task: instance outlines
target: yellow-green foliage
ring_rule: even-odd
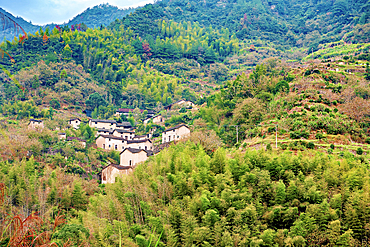
[[[92,243],[97,244],[107,240],[112,245],[117,245],[120,235],[125,244],[141,243],[159,239],[162,245],[188,246],[206,243],[216,246],[251,245],[258,243],[268,246],[281,243],[290,243],[312,245],[326,241],[332,245],[358,243],[369,234],[366,227],[368,214],[367,205],[370,201],[368,194],[369,180],[368,164],[362,162],[351,154],[346,153],[340,158],[316,152],[305,152],[294,155],[290,152],[278,153],[248,150],[244,153],[220,148],[209,157],[201,146],[188,142],[169,148],[136,168],[133,174],[122,177],[117,183],[105,185],[106,195],[91,196],[87,211],[81,214],[83,224],[90,229],[93,236]]]

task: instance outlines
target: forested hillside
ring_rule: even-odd
[[[92,7],[79,15],[66,25],[42,27],[0,43],[0,246],[156,246],[368,246],[370,242],[369,219],[370,99],[369,4],[365,1],[354,1],[248,0],[198,1],[161,0],[137,9],[120,10],[107,4]],[[103,184],[103,170],[109,166],[122,167],[120,152],[116,149],[98,148],[98,133],[112,133],[107,129],[99,130],[88,125],[90,118],[132,126],[129,133],[141,138],[150,136],[154,155],[132,168],[133,172],[116,177],[113,184]],[[186,124],[192,133],[183,140],[166,143],[162,140],[162,132],[180,124]],[[12,31],[4,26],[2,32],[12,35],[18,25],[31,28],[19,19],[3,15],[1,19],[13,24]],[[30,124],[32,118],[43,122],[43,128],[34,129]],[[162,119],[159,123],[148,117],[148,110]],[[76,128],[69,124],[71,118],[82,123]],[[190,105],[175,105],[182,100],[188,100]]]
[[[173,1],[163,0],[152,6],[147,6],[126,17],[122,21],[125,25],[134,29],[141,35],[148,33],[153,35],[157,27],[146,20],[160,19],[173,20],[177,22],[198,22],[203,27],[211,26],[217,29],[227,27],[230,31],[230,35],[235,34],[241,40],[268,40],[279,45],[280,49],[289,49],[289,47],[308,47],[316,49],[317,44],[337,41],[351,33],[354,26],[367,24],[369,20],[369,7],[366,1],[348,1],[344,0],[330,1],[310,1],[312,2],[287,0],[277,1],[260,1],[234,0],[218,1],[214,0],[202,1],[193,0],[185,2],[177,0]]]
[[[69,21],[58,26],[67,26],[72,27],[72,25],[76,27],[82,23],[87,27],[91,28],[110,25],[109,24],[117,19],[120,19],[126,15],[134,11],[134,8],[123,9],[119,9],[118,7],[107,4],[101,4],[85,10],[85,11],[69,20]],[[9,17],[16,21],[25,31],[27,33],[33,34],[41,28],[45,30],[46,29],[52,30],[57,24],[53,23],[47,24],[42,26],[38,25],[35,25],[30,22],[25,21],[22,17],[15,17],[10,13],[1,8],[0,9],[0,13]],[[12,41],[14,37],[19,35],[20,33],[14,31],[12,23],[7,23],[0,31],[0,40],[3,41],[5,37],[5,39]]]

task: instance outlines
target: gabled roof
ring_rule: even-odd
[[[116,121],[114,120],[106,120],[94,119],[90,119],[90,121],[95,122],[110,123],[116,123]]]
[[[77,118],[73,118],[68,121],[71,121],[77,120],[81,121],[81,119]]]
[[[117,123],[117,127],[132,127],[131,123],[129,122],[124,122],[120,123]]]
[[[112,132],[117,131],[119,133],[136,133],[134,131],[128,130],[116,129]]]
[[[127,170],[135,168],[131,166],[124,166],[112,164],[109,165],[104,167],[100,173],[104,170],[110,166],[111,166],[119,170]]]
[[[153,142],[149,139],[144,139],[142,140],[129,140],[128,139],[127,144],[138,143],[144,143],[148,141],[151,143]]]
[[[67,139],[65,140],[69,141],[76,140],[82,142],[86,142],[86,141],[77,137],[67,137]]]
[[[28,121],[33,122],[43,122],[43,120],[31,119]]]
[[[111,135],[99,135],[97,138],[101,137],[106,138],[114,139],[118,140],[122,140],[126,141],[127,139],[124,138]]]
[[[176,126],[168,129],[163,132],[166,132],[171,131],[177,129],[178,129],[183,126],[189,129],[190,128],[186,125],[184,124],[180,124]]]
[[[182,99],[180,100],[179,100],[166,106],[164,106],[165,110],[167,108],[169,108],[173,105],[180,103],[181,101],[193,103],[194,104],[193,102],[188,100]]]
[[[143,151],[147,153],[147,156],[151,156],[153,155],[153,151],[149,150],[140,149],[134,148],[126,148],[119,154],[121,154],[127,150],[128,151],[132,153],[141,153],[139,152]]]
[[[134,111],[136,109],[123,108],[119,108],[117,111],[117,112],[122,113],[129,113]],[[150,114],[154,114],[154,111],[152,110],[147,110],[147,113]],[[142,114],[145,110],[141,109],[139,109]]]
[[[132,138],[135,139],[140,138],[147,137],[147,135],[136,135]]]
[[[114,130],[112,129],[98,129],[98,132],[106,132],[113,133]]]
[[[156,114],[158,115],[155,115],[151,117],[146,118],[144,121],[145,121],[156,118],[157,117],[162,117],[161,114]]]

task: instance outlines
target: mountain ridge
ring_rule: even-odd
[[[27,21],[20,16],[15,16],[11,13],[0,7],[0,12],[6,15],[12,19],[20,25],[24,29],[26,33],[34,33],[41,28],[44,30],[48,28],[51,30],[57,25],[62,26],[69,26],[78,24],[82,23],[86,24],[88,28],[100,27],[101,25],[106,26],[117,19],[119,19],[128,14],[134,11],[136,8],[131,8],[122,9],[112,5],[108,4],[100,4],[95,6],[87,8],[82,13],[78,14],[68,21],[61,24],[53,23],[42,25],[32,24],[32,21]],[[10,27],[8,27],[0,31],[0,39],[1,41],[5,39],[12,41],[15,35],[19,35]],[[103,15],[103,18],[100,17]]]

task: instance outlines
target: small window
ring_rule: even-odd
[[[117,145],[115,145],[115,150],[117,150]]]
[[[78,123],[78,121],[75,122]]]
[[[132,166],[132,160],[129,160],[129,166]]]
[[[147,150],[147,146],[145,146],[145,150]]]
[[[109,149],[111,147],[110,143],[109,145]]]
[[[105,144],[103,144],[103,149],[105,149]]]

